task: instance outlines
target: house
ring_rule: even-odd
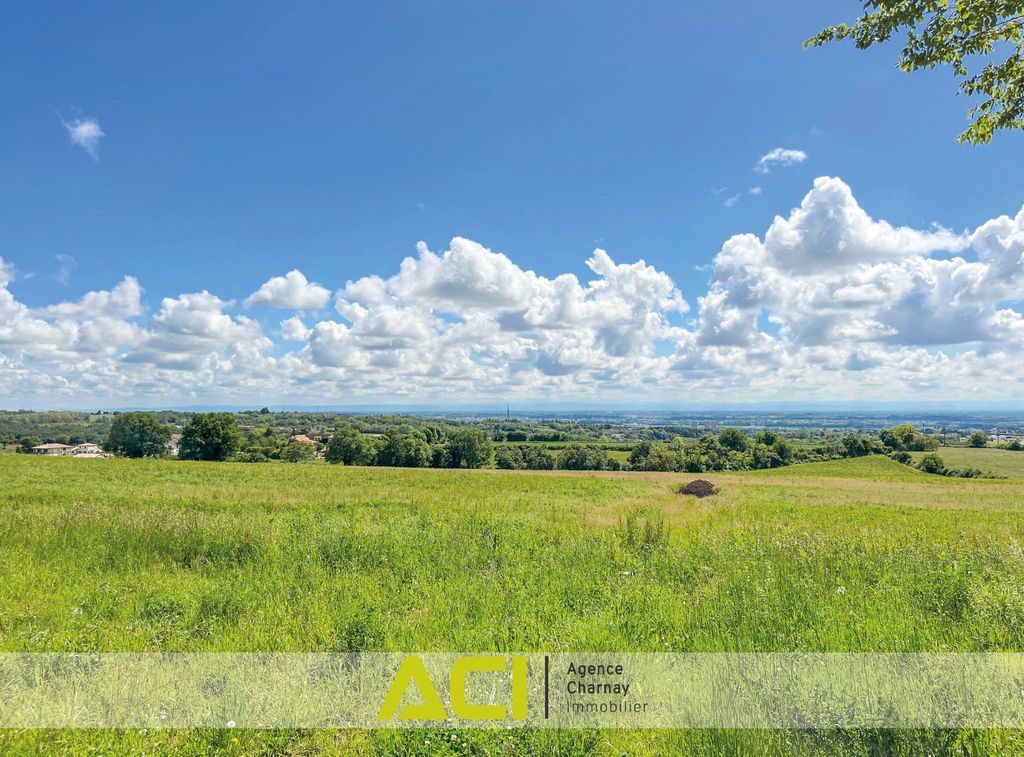
[[[316,441],[308,436],[303,434],[289,436],[289,442],[297,442],[304,443],[316,446]]]
[[[55,443],[49,443],[32,447],[32,453],[37,454],[61,456],[69,454],[74,447],[70,445]]]
[[[169,440],[165,446],[170,455],[177,456],[179,453],[180,443],[183,435],[176,433],[171,435]]]
[[[103,450],[99,444],[87,442],[74,446],[70,452],[71,455],[76,456],[81,456],[85,455],[94,456],[99,456],[103,455]]]

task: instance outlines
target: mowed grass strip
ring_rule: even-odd
[[[921,474],[881,457],[739,474],[701,474],[721,487],[719,496],[699,501],[674,493],[688,474],[540,473],[52,459],[0,456],[0,649],[4,651],[757,651],[987,651],[1024,649],[1024,481],[952,480]],[[631,733],[519,734],[429,732],[409,734],[246,733],[237,738],[217,731],[151,735],[68,733],[4,734],[0,748],[154,751],[170,750],[435,752],[441,738],[451,753],[659,751],[673,747],[714,751],[862,751],[886,742],[882,734]],[[936,751],[960,738],[981,753],[1021,744],[1014,733],[917,733],[897,735],[896,746]]]

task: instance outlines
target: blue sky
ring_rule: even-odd
[[[165,5],[112,3],[73,6],[43,2],[6,7],[0,27],[0,256],[11,272],[7,288],[18,303],[35,310],[112,288],[127,274],[141,283],[141,310],[127,320],[144,330],[163,299],[204,290],[237,304],[223,311],[258,322],[275,358],[288,351],[276,324],[289,314],[241,303],[271,277],[296,269],[333,292],[368,275],[393,276],[421,239],[433,251],[446,251],[453,236],[472,240],[548,280],[569,272],[585,282],[594,275],[585,263],[600,246],[619,264],[642,260],[672,281],[691,309],[663,313],[667,323],[683,327],[709,288],[712,261],[733,234],[765,234],[776,215],[788,216],[821,176],[839,177],[870,217],[925,232],[936,222],[958,234],[1021,209],[1024,136],[1007,133],[981,149],[956,144],[968,106],[947,70],[904,75],[895,68],[896,48],[803,50],[801,42],[827,23],[856,17],[859,3],[632,4],[603,2],[501,3],[476,1],[409,4],[223,3]],[[102,393],[66,365],[11,350],[9,362],[62,380],[92,401],[104,402]],[[775,148],[803,151],[807,159],[763,173],[754,170],[759,158]],[[649,379],[590,375],[598,391],[633,391]],[[94,123],[101,132],[91,152],[68,138],[73,124]],[[286,382],[265,390],[274,400],[303,399],[305,392]],[[303,324],[331,318],[349,328],[355,322],[327,305]],[[202,399],[227,399],[239,392],[212,381]],[[939,245],[924,255],[978,257],[969,245],[944,252]],[[770,337],[788,325],[769,322],[764,309],[755,315]],[[386,387],[338,395],[387,398]],[[142,401],[155,375],[132,385]],[[948,354],[977,348],[978,339],[967,339]],[[342,373],[321,379],[345,389]],[[1017,289],[999,295],[1000,302],[1016,302]]]

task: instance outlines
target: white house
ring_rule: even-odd
[[[49,443],[32,447],[32,453],[37,454],[61,456],[68,454],[75,448],[71,445],[56,443]]]

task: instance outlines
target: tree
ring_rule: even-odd
[[[1005,129],[1024,129],[1024,0],[959,0],[953,4],[946,0],[864,0],[864,14],[851,26],[840,24],[826,28],[805,42],[805,46],[819,46],[849,38],[859,50],[887,42],[894,36],[907,36],[898,61],[898,67],[907,73],[949,64],[959,82],[960,94],[982,97],[968,112],[969,127],[957,138],[962,143],[981,144],[990,142],[995,131]],[[980,66],[971,71],[969,64]]]
[[[435,468],[446,468],[451,467],[448,448],[447,444],[436,444],[431,446],[431,454],[430,467]]]
[[[447,444],[448,466],[453,467],[479,468],[490,464],[493,448],[493,444],[480,429],[459,429],[449,439]]]
[[[773,446],[761,443],[755,443],[751,450],[751,463],[753,468],[757,469],[774,468],[782,465],[781,459],[777,455]]]
[[[171,435],[171,428],[161,423],[154,414],[149,412],[126,412],[116,416],[111,426],[108,439],[103,445],[107,451],[133,458],[162,455],[166,450],[166,445]]]
[[[843,454],[847,457],[857,457],[871,454],[874,450],[871,439],[859,435],[854,433],[850,433],[842,437],[840,441],[843,448]],[[913,435],[911,434],[911,440]]]
[[[720,434],[718,440],[722,447],[739,452],[745,451],[748,444],[748,439],[745,434],[739,430],[734,428],[726,428]]]
[[[516,470],[525,468],[523,457],[519,447],[506,445],[498,445],[495,450],[495,466],[499,469]]]
[[[427,443],[431,445],[442,444],[446,439],[446,434],[443,428],[435,425],[431,425],[423,428],[422,431],[423,436]]]
[[[643,463],[650,455],[653,447],[652,442],[644,440],[639,442],[632,448],[628,457],[628,463],[630,468],[634,470],[642,470]]]
[[[183,430],[182,437],[179,447],[179,458],[187,460],[224,461],[241,447],[242,435],[238,428],[234,416],[229,413],[200,413],[193,416]]]
[[[978,430],[971,434],[968,440],[968,444],[970,447],[983,448],[987,446],[989,439],[988,434],[982,430]]]
[[[345,424],[338,427],[328,444],[325,459],[330,463],[350,465],[369,465],[373,463],[374,451],[372,440],[362,434],[350,424]]]
[[[245,462],[263,462],[280,457],[284,443],[270,426],[254,428],[248,433],[242,446],[235,459]]]
[[[546,449],[542,447],[534,445],[524,445],[519,448],[522,455],[524,468],[531,470],[551,470],[555,468],[556,461],[554,456]]]
[[[603,470],[607,468],[609,458],[605,449],[594,445],[570,444],[563,449],[558,459],[558,468],[566,470]]]
[[[794,455],[792,447],[785,439],[780,437],[776,440],[772,446],[775,454],[779,460],[781,465],[789,465],[792,461]]]
[[[911,424],[901,424],[889,429],[883,430],[879,433],[879,437],[883,445],[893,450],[899,451],[908,449],[917,430]]]
[[[27,437],[22,437],[19,443],[19,451],[23,453],[31,453],[33,447],[41,445],[43,443],[40,438],[33,436],[25,436]]]
[[[647,441],[642,441],[633,447],[628,458],[628,469],[638,471],[675,471],[681,469],[681,456],[666,445]]]
[[[393,427],[386,432],[384,442],[377,453],[377,465],[396,467],[426,467],[431,462],[431,448],[422,437],[416,434],[402,434],[397,428]]]
[[[938,448],[938,439],[920,433],[910,424],[900,424],[891,429],[880,431],[879,438],[885,447],[897,451],[929,451]]]
[[[314,446],[306,442],[296,441],[291,441],[285,447],[280,456],[283,461],[294,463],[306,462],[313,459],[315,453]]]

